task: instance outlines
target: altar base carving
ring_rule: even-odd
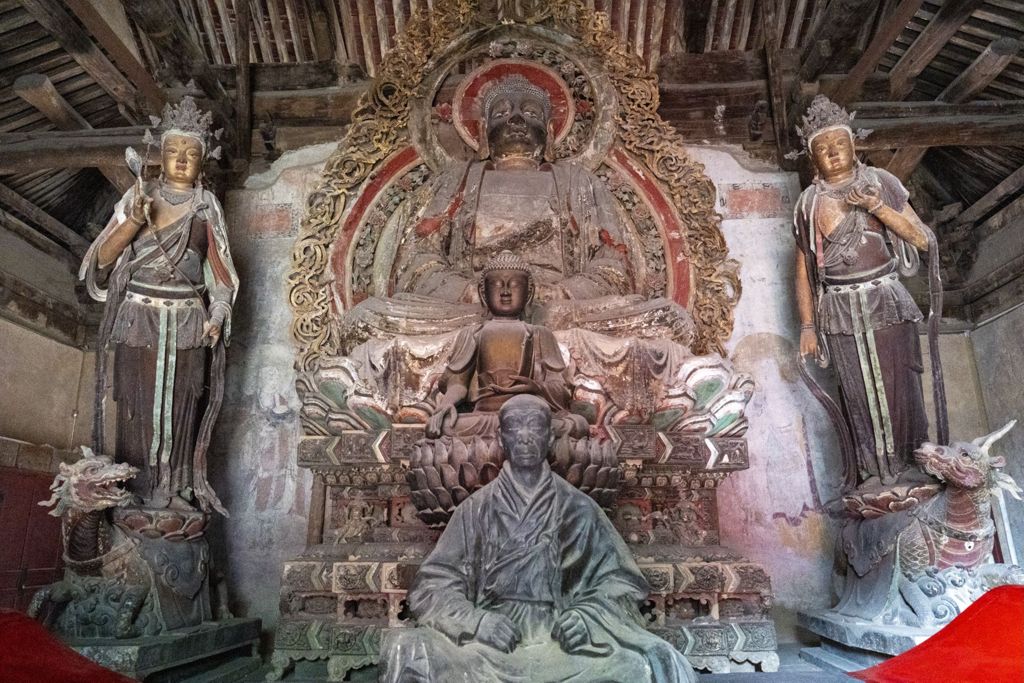
[[[413,445],[423,434],[423,425],[397,425],[379,432],[346,432],[339,436],[303,438],[299,448],[299,464],[315,474],[307,550],[283,565],[280,614],[271,680],[277,680],[298,660],[328,660],[330,680],[342,680],[349,670],[377,663],[381,639],[387,629],[410,627],[404,598],[421,560],[428,554],[440,533],[420,520],[405,477]],[[719,672],[778,669],[777,638],[768,610],[772,599],[770,578],[763,567],[720,545],[717,508],[717,486],[731,473],[749,466],[746,439],[659,432],[648,425],[621,425],[610,430],[619,464],[620,486],[618,498],[609,516],[628,543],[652,590],[644,610],[650,620],[649,629],[677,647],[697,669]]]

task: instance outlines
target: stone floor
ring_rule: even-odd
[[[855,680],[840,674],[825,672],[799,658],[799,649],[804,646],[796,643],[782,644],[779,649],[780,661],[780,671],[772,673],[699,674],[699,683],[816,683],[849,682]],[[283,679],[283,683],[319,683],[326,680],[326,664],[322,662],[300,662],[292,673]],[[375,683],[377,674],[376,666],[350,673],[350,683]],[[245,683],[263,683],[265,673],[270,670],[268,665],[260,672],[244,679]]]

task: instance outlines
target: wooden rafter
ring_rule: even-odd
[[[1003,38],[993,42],[938,96],[937,101],[955,104],[971,99],[985,88],[1006,66],[1022,47],[1017,40]],[[898,150],[887,166],[887,170],[902,180],[907,179],[921,161],[927,151],[927,147],[908,147]]]
[[[127,75],[145,98],[151,111],[160,111],[165,104],[166,99],[160,86],[124,41],[132,39],[130,34],[124,35],[123,27],[113,25],[113,19],[109,14],[110,8],[105,7],[104,12],[100,12],[95,2],[88,0],[64,0],[64,3],[80,21],[121,70]],[[127,23],[122,7],[117,3],[116,11],[120,11],[123,22]]]
[[[992,211],[1008,197],[1024,189],[1024,165],[1007,177],[972,205],[961,212],[956,221],[957,224],[964,225],[976,223]]]
[[[890,16],[883,18],[881,27],[836,91],[833,99],[843,104],[852,101],[861,95],[866,79],[875,71],[884,56],[922,4],[924,0],[902,0]]]
[[[138,110],[137,89],[113,64],[79,25],[56,0],[22,0],[22,5],[78,63],[93,79],[102,88],[131,114]]]
[[[16,94],[38,110],[60,130],[89,130],[93,128],[55,88],[49,78],[41,74],[28,74],[18,78],[12,87]],[[128,189],[134,181],[134,177],[122,163],[114,166],[102,166],[98,168],[116,189],[122,192]]]
[[[35,226],[43,235],[66,245],[77,257],[83,257],[90,243],[76,232],[68,227],[48,213],[5,185],[0,183],[0,203],[22,215]]]
[[[812,32],[801,55],[800,80],[804,82],[811,82],[834,65],[836,60],[847,46],[853,43],[865,17],[871,16],[876,0],[830,0],[824,13],[812,28]]]
[[[149,38],[165,62],[169,65],[176,77],[184,83],[194,81],[210,100],[212,106],[225,126],[226,139],[229,143],[233,138],[234,111],[226,92],[210,66],[204,53],[189,33],[187,27],[168,0],[146,0],[146,2],[134,2],[124,3],[129,16]]]
[[[935,57],[970,16],[975,9],[982,5],[982,0],[947,0],[936,13],[889,73],[890,89],[893,96],[899,99],[905,98],[914,87],[914,80]]]

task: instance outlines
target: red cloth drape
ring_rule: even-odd
[[[7,610],[0,610],[0,680],[4,683],[133,683],[133,679],[113,672],[91,661],[63,644],[40,624],[23,613]]]
[[[986,683],[1024,683],[1024,586],[1001,586],[985,594],[936,634],[905,653],[871,668],[848,674],[853,677],[871,683],[923,683],[927,682]]]

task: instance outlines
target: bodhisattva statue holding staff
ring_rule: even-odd
[[[800,354],[815,357],[822,368],[833,362],[837,370],[846,419],[856,453],[857,485],[891,485],[913,466],[913,451],[928,439],[928,426],[922,390],[922,358],[916,325],[923,316],[899,277],[915,274],[920,260],[917,250],[927,251],[934,238],[909,204],[908,193],[898,179],[884,170],[866,166],[857,160],[850,114],[820,94],[813,102],[799,130],[817,173],[813,184],[800,195],[795,212],[796,259],[795,282],[801,327]]]
[[[206,453],[223,392],[224,348],[229,338],[232,307],[239,283],[229,250],[223,209],[215,196],[202,183],[203,163],[220,152],[209,147],[217,135],[210,132],[211,115],[201,113],[189,96],[176,107],[166,106],[160,125],[161,174],[157,180],[143,181],[141,160],[129,153],[129,161],[140,178],[116,205],[113,216],[87,252],[80,273],[94,299],[106,302],[98,342],[97,410],[93,442],[99,452],[103,445],[103,398],[106,392],[106,351],[113,346],[113,397],[117,404],[116,460],[138,467],[139,473],[127,486],[147,507],[225,511],[206,479]]]

